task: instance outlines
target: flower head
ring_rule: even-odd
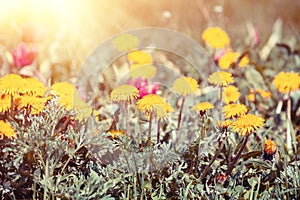
[[[211,28],[207,28],[202,34],[202,39],[209,45],[214,48],[223,48],[230,44],[230,40],[226,32],[221,29],[222,28],[216,27],[209,27]]]
[[[174,110],[170,105],[170,104],[163,102],[164,103],[154,105],[153,107],[154,113],[157,119],[164,119],[168,117],[169,112],[173,111]]]
[[[12,54],[14,62],[17,67],[23,67],[32,64],[32,63],[35,59],[37,56],[37,52],[29,50],[25,43],[21,43],[13,50]]]
[[[176,79],[173,85],[173,89],[180,95],[185,96],[189,95],[194,94],[197,92],[199,86],[196,80],[190,77],[183,77]]]
[[[238,64],[240,68],[241,67],[246,67],[249,63],[250,61],[248,55],[244,55],[241,59]]]
[[[16,135],[15,131],[14,130],[9,123],[6,122],[2,120],[0,120],[0,139],[3,139],[4,137],[5,136],[9,138],[15,137]]]
[[[262,90],[263,89],[257,89],[256,92],[262,96],[262,97],[266,99],[266,98],[270,98],[271,96],[271,92]]]
[[[264,119],[256,115],[251,114],[247,114],[238,118],[237,120],[233,122],[231,126],[230,126],[233,131],[236,132],[240,133],[241,135],[245,135],[249,134],[262,127],[263,125],[264,127]]]
[[[45,93],[47,89],[46,88],[39,80],[30,77],[30,78],[22,78],[23,86],[20,91],[21,93],[30,95],[39,96],[43,96]]]
[[[11,106],[11,96],[9,95],[4,94],[0,95],[0,112],[5,112],[10,110]]]
[[[202,102],[200,103],[199,103],[191,108],[191,110],[194,110],[199,112],[201,114],[199,115],[203,115],[205,114],[207,110],[215,108],[214,107],[211,103],[207,102]]]
[[[156,71],[157,71],[156,67],[150,64],[135,64],[130,67],[130,74],[131,78],[139,78],[137,77],[149,78],[154,77],[156,75]]]
[[[110,134],[112,138],[118,138],[116,137],[121,136],[125,135],[125,132],[124,132],[120,130],[110,130],[109,133]]]
[[[45,107],[45,105],[48,99],[47,98],[43,98],[35,96],[27,95],[21,95],[23,96],[18,96],[16,101],[17,103],[17,108],[19,109],[26,108],[24,109],[29,109],[31,114],[39,114]]]
[[[228,69],[231,65],[231,64],[235,63],[238,57],[239,57],[239,53],[237,52],[231,52],[229,51],[227,52],[220,58],[218,63],[220,67],[220,68],[224,69]]]
[[[60,97],[67,96],[72,96],[76,91],[75,87],[71,84],[67,82],[60,82],[53,84],[51,87],[50,93],[53,95]]]
[[[247,107],[245,105],[241,104],[229,104],[225,106],[224,106],[222,111],[223,111],[224,115],[225,113],[225,118],[229,118],[238,117],[244,115],[247,111]]]
[[[155,94],[150,94],[145,96],[137,102],[137,108],[138,110],[143,112],[147,115],[151,114],[149,113],[153,113],[156,114],[157,112],[161,112],[158,110],[162,108],[159,106],[162,106],[165,110],[165,112],[169,112],[173,110],[173,109],[170,105],[165,102],[164,102],[163,98]]]
[[[219,127],[223,129],[223,130],[227,130],[229,126],[234,122],[231,120],[226,119],[225,121],[220,121],[217,123]]]
[[[217,71],[219,72],[215,72],[211,74],[208,80],[208,82],[214,85],[222,87],[227,86],[229,84],[233,83],[234,81],[231,73],[222,71]]]
[[[223,102],[227,104],[235,102],[239,99],[240,94],[237,87],[233,86],[228,86],[223,88],[223,99],[222,97]]]
[[[292,72],[281,72],[277,75],[276,75],[273,81],[273,83],[277,90],[282,93],[288,93],[292,91],[297,90],[300,88],[300,77],[298,73]]]
[[[141,64],[139,65],[146,64],[150,64],[152,61],[152,56],[147,53],[142,51],[136,50],[137,51],[133,51],[129,53],[128,52],[127,58],[128,56],[128,60],[129,60],[135,64]]]
[[[274,141],[270,140],[267,139],[264,144],[264,152],[269,155],[271,155],[275,154],[276,150],[276,145]]]
[[[19,94],[19,91],[24,87],[22,83],[22,77],[20,75],[14,74],[8,74],[6,75],[0,79],[0,93],[3,93],[9,95],[15,95]]]
[[[114,89],[113,90],[110,95],[111,100],[114,101],[118,102],[123,101],[127,101],[131,102],[133,100],[138,98],[139,96],[139,92],[137,88],[131,85],[125,84],[123,85],[118,86]]]
[[[151,94],[156,94],[157,91],[159,87],[159,84],[157,83],[149,83],[147,79],[141,77],[137,77],[139,78],[129,80],[128,83],[130,85],[132,85],[136,87],[139,91],[139,98],[141,98],[146,95]]]
[[[135,36],[128,34],[121,34],[114,38],[113,42],[115,47],[119,50],[122,51],[126,51],[131,50],[137,47],[139,42],[138,38]]]

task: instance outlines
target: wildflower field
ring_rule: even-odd
[[[178,0],[169,3],[147,2],[143,0],[136,0],[136,5],[127,6],[128,1],[51,1],[21,0],[0,1],[1,22],[0,27],[0,199],[169,199],[300,199],[300,39],[298,31],[300,18],[293,14],[293,8],[300,8],[300,4],[288,0],[291,18],[286,13],[282,15],[278,6],[286,5],[275,0],[273,6],[267,1],[255,2],[254,6],[270,6],[276,19],[264,26],[250,16],[241,24],[239,20],[239,7],[246,13],[249,1],[214,1],[196,0],[189,4]],[[157,25],[142,13],[153,10],[153,18],[160,21]],[[124,27],[110,26],[119,20],[130,25]],[[182,16],[177,14],[184,8],[192,11]],[[269,14],[257,9],[257,13],[266,18]],[[111,11],[111,21],[107,20]],[[105,17],[98,13],[106,13]]]

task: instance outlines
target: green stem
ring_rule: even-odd
[[[287,133],[286,131],[287,137],[287,149],[289,154],[292,153],[292,142],[291,129],[290,125],[291,121],[291,101],[290,94],[288,95],[287,106],[286,114],[287,118]]]
[[[180,108],[180,113],[179,114],[178,121],[177,130],[179,130],[182,116],[182,113],[185,101],[185,97],[183,95],[182,102]]]
[[[149,123],[148,138],[148,142],[147,140],[148,144],[149,148],[151,145],[151,135],[152,121],[152,115],[153,115],[151,111],[149,115],[151,116],[149,116],[150,120],[149,118]]]
[[[221,121],[222,119],[222,114],[223,100],[223,89],[224,88],[220,87],[220,110],[219,117]]]
[[[234,158],[232,162],[231,161],[227,170],[226,175],[230,175],[237,161],[240,157],[242,153],[245,148],[250,134],[247,134],[244,138],[243,144],[242,145],[237,154]]]
[[[161,119],[158,119],[157,133],[157,141],[158,147],[160,150],[160,129]]]

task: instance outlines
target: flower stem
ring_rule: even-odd
[[[202,141],[205,137],[205,126],[204,115],[200,115],[201,119],[202,126],[201,129],[201,139]]]
[[[161,119],[158,119],[157,133],[157,143],[159,150],[160,148],[160,129]]]
[[[287,150],[289,154],[292,153],[292,142],[291,129],[290,125],[291,119],[291,101],[290,94],[288,95],[287,106],[286,114],[287,116],[287,133],[286,131],[287,137]]]
[[[148,141],[147,141],[149,148],[151,145],[151,135],[152,121],[152,117],[153,115],[151,111],[150,113],[149,116],[150,114],[149,119],[149,124],[148,137]]]
[[[179,130],[182,116],[182,113],[185,101],[185,97],[183,95],[182,102],[180,108],[180,110],[178,120],[177,130]]]
[[[125,102],[124,108],[125,106],[125,114],[126,126],[126,130],[127,134],[130,134],[130,137],[131,141],[135,141],[134,140],[131,130],[130,132],[129,116],[128,111],[128,106]]]
[[[224,88],[220,87],[220,106],[219,104],[220,108],[220,110],[219,117],[221,121],[222,119],[222,114],[223,100],[223,89]]]
[[[237,161],[241,155],[246,146],[248,139],[250,134],[247,134],[244,138],[244,140],[242,145],[237,154],[229,165],[227,170],[226,175],[230,175]]]

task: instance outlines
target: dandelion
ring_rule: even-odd
[[[277,149],[276,145],[274,141],[270,140],[267,139],[264,144],[263,157],[263,159],[268,160],[272,160],[274,157],[275,152],[276,154],[276,149]]]
[[[300,87],[300,77],[298,73],[292,72],[281,72],[277,75],[276,75],[273,81],[273,83],[277,90],[282,93],[289,93],[292,91],[298,90]]]
[[[3,112],[1,113],[9,111],[11,107],[11,96],[5,94],[1,94],[3,95],[0,95],[0,112]]]
[[[244,55],[241,59],[238,64],[239,67],[246,67],[249,63],[250,61],[248,55]]]
[[[228,69],[231,65],[231,64],[235,63],[238,57],[239,57],[239,53],[235,52],[231,52],[229,51],[225,53],[219,60],[218,65],[219,65],[221,69]]]
[[[224,95],[223,95],[222,99],[224,103],[229,104],[235,102],[239,99],[240,95],[240,94],[237,87],[233,86],[228,86],[223,88]]]
[[[137,47],[139,42],[138,38],[135,36],[128,34],[123,34],[116,36],[113,41],[115,48],[121,51],[128,51],[133,49]]]
[[[11,138],[16,136],[16,134],[14,130],[9,123],[6,122],[2,120],[0,120],[0,139],[3,139],[6,135],[6,137]]]
[[[20,109],[24,108],[29,110],[30,112],[30,114],[39,114],[45,107],[45,105],[48,99],[46,98],[42,98],[34,96],[28,95],[21,95],[23,96],[18,96],[16,100],[17,104],[17,108]]]
[[[14,74],[8,74],[6,75],[0,79],[0,92],[1,92],[5,94],[15,96],[15,95],[19,94],[19,92],[23,87],[22,81],[22,77],[20,75]]]
[[[143,65],[144,64],[150,64],[152,61],[152,56],[147,53],[142,51],[136,50],[137,51],[133,51],[127,54],[127,56],[128,60],[134,63],[135,64]]]
[[[112,101],[114,101],[118,102],[122,101],[126,101],[131,102],[133,100],[138,98],[139,96],[139,92],[137,88],[131,85],[125,84],[123,85],[118,86],[111,92],[110,97]]]
[[[179,130],[180,126],[182,113],[184,105],[185,99],[185,97],[189,95],[194,94],[197,92],[199,86],[196,80],[190,77],[184,77],[176,79],[173,85],[173,88],[175,92],[182,96],[182,100],[181,104],[180,109],[178,120],[177,130]]]
[[[240,117],[231,125],[231,129],[235,132],[237,132],[241,134],[242,135],[248,135],[258,129],[264,126],[264,119],[256,115],[251,114],[247,114]]]
[[[225,113],[225,118],[229,118],[238,117],[244,115],[247,111],[247,107],[245,105],[241,104],[229,104],[225,106],[224,106],[222,111],[223,111],[224,115]]]
[[[40,81],[35,78],[31,78],[32,77],[28,78],[23,78],[22,80],[23,86],[20,91],[23,94],[39,96],[43,96],[45,93],[47,89],[46,88]]]
[[[220,121],[217,123],[219,127],[224,131],[222,132],[226,132],[228,129],[228,127],[232,125],[233,121],[231,120],[225,119],[227,120],[221,121]]]
[[[257,89],[256,92],[262,96],[262,97],[266,99],[271,97],[271,92],[262,90],[263,89]]]
[[[231,73],[222,71],[220,71],[212,73],[208,79],[208,82],[216,86],[218,86],[223,87],[228,85],[229,84],[233,83],[234,81]]]
[[[111,136],[111,137],[115,139],[116,138],[118,138],[118,136],[122,136],[125,135],[125,132],[124,132],[120,130],[111,130],[108,132]]]
[[[135,64],[130,67],[130,74],[131,78],[136,78],[140,77],[145,78],[150,78],[155,76],[157,71],[156,67],[150,64]]]
[[[56,83],[51,86],[50,94],[54,95],[58,97],[68,96],[72,96],[75,92],[77,92],[74,86],[71,84],[67,82],[58,82],[60,83]]]
[[[200,117],[201,116],[205,114],[207,110],[215,108],[214,107],[211,103],[207,102],[203,102],[201,103],[200,103],[192,107],[191,110],[197,111],[200,113]]]
[[[226,32],[221,29],[222,28],[216,27],[209,27],[211,28],[207,28],[202,34],[202,39],[209,45],[214,48],[223,48],[230,44],[230,40]]]

